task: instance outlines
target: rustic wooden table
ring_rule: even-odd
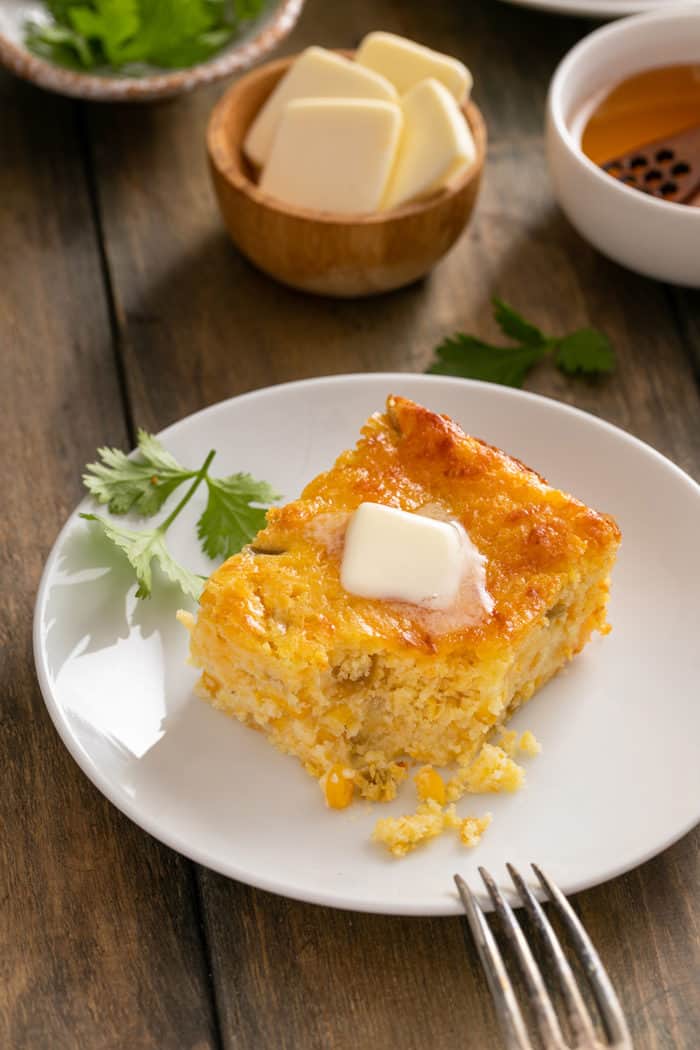
[[[203,159],[203,127],[221,87],[153,107],[89,106],[45,94],[6,75],[0,76],[0,321],[2,437],[2,643],[0,947],[0,1047],[16,1050],[117,1048],[355,1050],[359,1048],[495,1048],[500,1045],[487,990],[463,921],[386,918],[339,912],[287,901],[214,875],[160,845],[117,812],[82,775],[51,727],[35,678],[31,647],[32,607],[42,565],[62,522],[81,495],[80,469],[99,443],[132,446],[135,423],[154,430],[219,399],[290,378],[365,370],[423,370],[438,339],[460,326],[493,335],[488,299],[497,292],[554,332],[590,323],[607,331],[618,349],[619,370],[605,382],[573,381],[545,367],[527,385],[613,421],[650,443],[696,477],[700,472],[700,296],[638,278],[598,256],[570,228],[553,201],[545,170],[542,130],[546,86],[557,60],[591,25],[482,0],[465,3],[363,0],[344,4],[311,0],[285,51],[310,43],[350,47],[370,28],[382,26],[459,55],[471,66],[490,133],[490,152],[481,198],[469,233],[431,279],[398,293],[362,303],[316,300],[276,286],[237,256],[220,226]],[[694,833],[637,870],[574,899],[620,991],[638,1048],[694,1048],[700,1045],[698,903],[700,835]]]

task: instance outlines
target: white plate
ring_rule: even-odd
[[[666,10],[672,7],[689,7],[693,0],[504,0],[509,3],[546,11],[574,16],[585,16],[595,18],[616,18],[656,10]]]
[[[543,744],[543,754],[528,762],[528,784],[518,795],[470,797],[459,803],[460,813],[494,812],[494,821],[477,850],[467,850],[448,834],[398,862],[369,840],[377,816],[411,811],[415,805],[412,784],[388,807],[359,803],[340,813],[326,810],[317,784],[294,759],[280,754],[257,735],[192,696],[195,671],[185,666],[188,640],[173,615],[182,602],[177,592],[163,588],[149,602],[136,602],[125,566],[109,559],[85,522],[72,515],[56,542],[43,574],[35,614],[35,659],[46,704],[59,733],[84,772],[112,802],[148,832],[197,862],[253,885],[303,900],[359,910],[416,915],[447,915],[459,912],[451,875],[458,870],[477,886],[477,863],[499,873],[508,859],[525,870],[530,859],[541,863],[568,893],[596,884],[644,861],[686,833],[699,818],[700,650],[696,637],[700,568],[700,488],[668,460],[620,430],[558,402],[498,386],[439,377],[379,374],[323,378],[266,389],[213,406],[166,429],[160,437],[186,465],[198,465],[211,447],[219,450],[215,465],[222,474],[247,469],[290,497],[356,439],[361,424],[393,391],[455,417],[468,430],[533,465],[551,481],[617,517],[625,537],[613,581],[610,637],[598,639],[513,719],[515,728],[531,728]],[[172,538],[176,553],[193,568],[208,570],[193,534],[194,512]]]

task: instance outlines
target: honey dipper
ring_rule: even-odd
[[[700,199],[693,200],[700,191],[700,123],[679,133],[654,140],[607,161],[601,165],[604,170],[618,180],[638,190],[661,199],[677,203],[700,203]]]

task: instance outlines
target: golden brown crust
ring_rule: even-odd
[[[332,468],[309,483],[299,499],[268,512],[267,525],[250,547],[227,561],[211,578],[202,597],[202,612],[215,618],[220,630],[249,635],[251,647],[272,637],[279,656],[304,644],[317,652],[326,647],[410,649],[417,653],[496,652],[550,608],[563,588],[585,570],[611,562],[621,537],[614,519],[549,486],[537,473],[498,449],[465,434],[455,422],[401,397],[389,396],[386,414],[369,418],[356,448],[342,454]],[[433,503],[461,522],[487,561],[487,584],[496,604],[493,613],[475,626],[435,637],[420,610],[411,606],[359,598],[343,591],[338,580],[343,526],[348,516],[363,501],[375,501],[414,511]]]

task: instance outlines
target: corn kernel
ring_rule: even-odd
[[[433,767],[428,765],[422,767],[418,772],[414,779],[416,784],[418,797],[423,801],[432,800],[436,802],[440,805],[444,805],[446,800],[446,791],[445,784],[439,773],[432,768]]]
[[[351,772],[340,764],[335,764],[328,772],[325,783],[325,795],[328,806],[335,809],[342,809],[347,807],[352,801],[354,790],[354,782]]]

